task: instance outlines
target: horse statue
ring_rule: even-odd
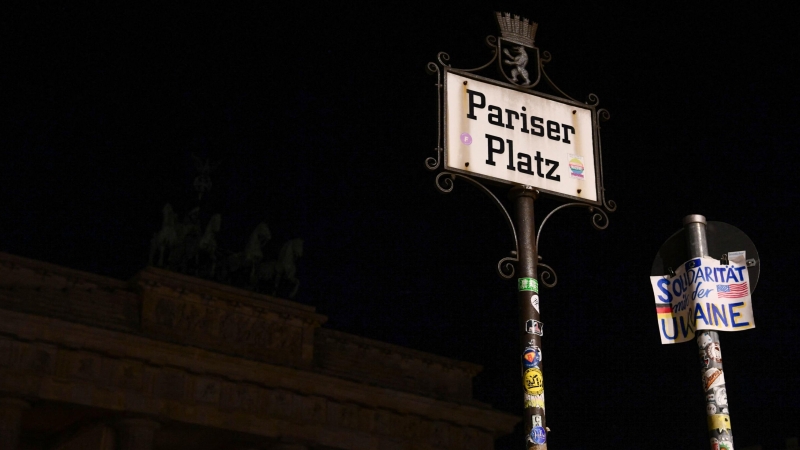
[[[291,283],[292,287],[288,297],[293,299],[299,288],[299,281],[296,277],[296,260],[302,256],[303,250],[303,239],[296,238],[288,241],[281,247],[277,260],[259,264],[258,271],[258,280],[272,281],[273,286],[272,295],[276,295],[282,280]]]
[[[226,259],[226,268],[227,272],[232,273],[237,272],[244,268],[248,268],[248,282],[254,285],[257,281],[256,276],[256,268],[263,258],[263,250],[266,245],[271,239],[271,232],[268,226],[265,222],[260,222],[251,233],[244,251],[232,254]]]
[[[198,268],[199,266],[200,253],[206,253],[210,256],[211,264],[210,274],[213,276],[216,268],[216,258],[217,248],[216,235],[219,231],[221,226],[221,214],[214,214],[211,218],[198,244],[198,251],[195,257],[195,262]]]
[[[195,261],[198,250],[198,246],[201,236],[201,227],[199,221],[200,207],[195,207],[187,213],[183,220],[175,225],[176,233],[176,242],[169,256],[169,269],[187,273],[190,261]]]
[[[177,242],[177,238],[176,225],[178,218],[171,205],[168,202],[162,209],[163,216],[162,227],[152,238],[149,259],[149,264],[153,265],[156,252],[158,252],[158,259],[157,266],[164,267],[165,253],[167,257]]]

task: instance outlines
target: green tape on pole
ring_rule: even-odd
[[[531,278],[518,278],[518,291],[530,291],[538,293],[538,280]]]

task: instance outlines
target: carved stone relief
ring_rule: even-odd
[[[269,358],[281,355],[288,360],[302,360],[303,353],[304,323],[300,320],[289,318],[282,318],[275,313],[250,311],[238,312],[241,307],[223,305],[218,306],[181,298],[146,296],[145,301],[143,324],[146,331],[184,343],[240,355]]]

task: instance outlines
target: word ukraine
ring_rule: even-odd
[[[738,331],[755,327],[753,317],[750,293],[750,282],[745,260],[745,251],[729,253],[729,265],[722,265],[718,260],[708,257],[691,259],[676,270],[674,277],[652,276],[651,283],[655,298],[657,318],[662,344],[679,343],[693,339],[696,330]]]

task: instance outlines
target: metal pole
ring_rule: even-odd
[[[718,332],[713,330],[703,330],[697,332],[696,340],[698,345],[701,367],[703,388],[706,398],[706,408],[711,450],[729,450],[733,449],[732,435],[725,381],[724,379],[720,345]],[[704,257],[708,255],[708,245],[706,237],[706,218],[701,215],[688,215],[683,220],[684,229],[687,237],[687,248],[690,258]]]
[[[526,448],[530,450],[546,450],[546,428],[542,365],[541,339],[544,330],[540,319],[537,268],[537,250],[535,246],[534,201],[540,192],[530,186],[519,186],[511,189],[510,195],[515,205],[515,225],[518,236],[518,298],[521,325],[520,336],[523,394],[525,411],[524,419],[526,434]]]

